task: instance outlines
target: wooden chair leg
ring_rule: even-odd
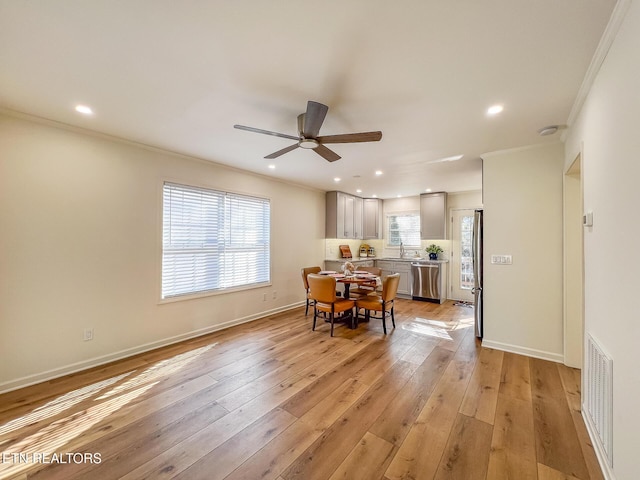
[[[392,305],[391,311],[391,315],[392,323],[394,328],[396,327],[395,323],[394,314],[394,306]]]
[[[313,322],[312,331],[315,331],[316,325],[317,313],[317,309],[315,303],[314,305],[313,318]]]
[[[309,300],[308,297],[306,301],[305,316],[309,315],[308,314],[309,304]]]
[[[333,312],[330,314],[331,330],[330,336],[333,337],[334,329],[334,314]]]

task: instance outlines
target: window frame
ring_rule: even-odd
[[[169,303],[218,295],[267,287],[272,285],[272,227],[271,198],[250,193],[222,189],[209,185],[205,185],[194,182],[186,182],[182,180],[164,179],[159,184],[159,219],[158,262],[157,287],[159,304]],[[168,296],[163,298],[164,250],[164,209],[165,185],[174,185],[189,189],[210,191],[216,194],[221,194],[225,197],[243,197],[266,201],[268,208],[268,253],[269,257],[267,269],[268,275],[268,281],[196,291]],[[234,247],[229,245],[230,250]]]

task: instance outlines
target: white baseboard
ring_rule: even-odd
[[[162,347],[231,327],[237,325],[242,324],[305,305],[305,301],[302,301],[244,317],[181,334],[112,353],[39,373],[0,383],[0,394],[15,390],[46,381],[109,363]]]
[[[589,436],[595,452],[605,480],[615,480],[615,476],[611,466],[609,465],[608,460],[598,434],[589,416],[585,414],[586,408],[583,401],[581,413]]]
[[[558,363],[564,363],[564,356],[561,354],[533,349],[516,345],[507,344],[499,342],[483,339],[482,346],[485,347],[526,356],[550,361]]]

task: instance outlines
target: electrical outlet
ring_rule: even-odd
[[[88,341],[93,340],[94,332],[92,328],[85,328],[83,334],[83,341]]]

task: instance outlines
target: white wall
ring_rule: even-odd
[[[483,279],[484,321],[483,345],[561,362],[563,357],[562,256],[562,186],[563,145],[559,143],[499,152],[483,155],[484,237],[484,275]],[[512,265],[491,265],[490,255],[512,255]]]
[[[640,271],[638,209],[640,202],[640,92],[640,3],[628,2],[629,10],[599,72],[578,118],[568,133],[566,141],[565,168],[582,152],[582,166],[585,211],[593,211],[593,227],[585,229],[585,333],[593,336],[613,359],[613,471],[616,479],[637,478],[640,471],[640,458],[637,453],[640,424],[638,401],[640,397],[640,318],[637,299],[640,287]]]
[[[324,257],[324,192],[301,188],[202,161],[144,148],[131,144],[4,115],[0,117],[0,352],[0,391],[9,389],[197,333],[209,331],[234,322],[256,318],[264,312],[284,309],[305,299],[298,269],[309,264],[321,264]],[[272,227],[272,286],[159,305],[161,202],[161,182],[168,180],[263,196],[271,199]],[[95,339],[86,343],[81,339],[84,327],[94,328]]]

